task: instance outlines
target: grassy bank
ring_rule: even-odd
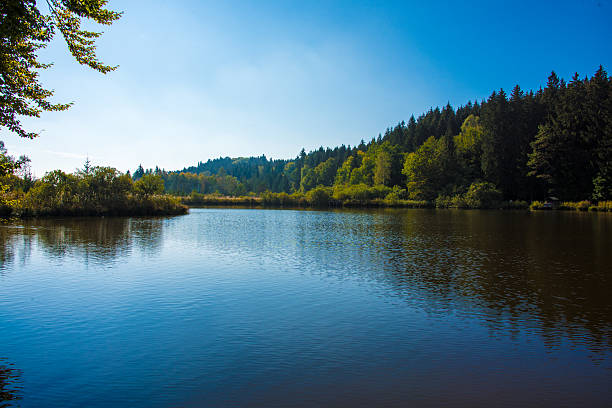
[[[37,202],[22,198],[15,200],[9,205],[0,205],[0,216],[7,217],[19,217],[23,218],[53,216],[147,216],[180,215],[188,213],[188,207],[180,202],[179,198],[167,195],[157,195],[148,197],[127,196],[123,201],[111,203],[98,203],[94,205],[84,205],[84,203],[72,202],[59,203]]]
[[[551,210],[544,202],[535,201],[531,203],[524,201],[490,201],[485,197],[478,197],[474,195],[460,195],[449,197],[442,196],[434,201],[423,201],[403,199],[388,193],[384,198],[378,197],[375,189],[371,188],[368,194],[348,194],[326,187],[318,187],[305,194],[297,192],[292,194],[264,192],[259,196],[239,196],[235,197],[216,194],[200,194],[196,193],[180,198],[181,203],[188,206],[240,207],[255,208],[432,208],[445,209],[449,208],[462,209],[490,209],[513,210]],[[612,202],[602,202],[595,204],[585,201],[580,202],[564,202],[555,210],[612,212]]]
[[[226,196],[218,194],[201,194],[193,192],[189,196],[185,196],[180,198],[181,203],[188,206],[227,206],[232,207],[236,206],[245,207],[257,207],[262,205],[262,198],[254,196]]]
[[[139,197],[134,195],[130,195],[120,202],[106,203],[97,203],[94,205],[85,205],[82,203],[64,203],[60,205],[38,202],[22,201],[20,205],[12,207],[12,215],[23,217],[60,216],[147,216],[180,215],[188,213],[188,207],[180,202],[179,198],[167,195],[158,195],[146,197]]]
[[[612,201],[601,201],[597,203],[592,203],[589,201],[583,200],[585,201],[573,202],[561,202],[556,210],[572,211],[580,211],[584,212],[588,211],[595,212],[612,212]],[[534,211],[547,210],[555,210],[554,208],[551,208],[551,204],[549,203],[539,201],[535,201],[530,204],[529,208]]]

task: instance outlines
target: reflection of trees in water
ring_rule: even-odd
[[[254,213],[232,218],[217,217],[207,221],[206,233],[199,232],[200,224],[181,225],[180,233],[187,234],[201,246],[208,245],[217,252],[238,253],[243,257],[259,258],[264,251],[278,264],[289,263],[300,270],[316,270],[341,277],[350,275],[382,281],[409,302],[434,314],[444,314],[450,311],[469,314],[475,310],[494,332],[510,333],[532,326],[552,347],[564,338],[609,350],[612,345],[612,283],[612,217],[607,214],[551,213],[541,214],[489,211],[446,211],[408,210],[404,211],[307,212],[290,213],[280,226],[273,213]],[[32,246],[40,245],[48,254],[58,257],[78,256],[94,262],[107,263],[121,258],[133,250],[152,255],[160,250],[167,218],[86,218],[34,220],[11,226],[0,226],[0,274],[5,265],[20,259],[25,262]],[[290,245],[295,251],[277,251]],[[254,229],[259,235],[249,235]]]
[[[409,211],[398,217],[386,217],[384,222],[375,222],[371,227],[372,235],[389,238],[371,241],[376,247],[376,257],[384,260],[382,277],[400,293],[423,296],[432,312],[442,312],[477,306],[492,329],[502,332],[515,331],[535,322],[546,343],[552,347],[560,342],[560,332],[576,343],[587,343],[594,350],[604,345],[608,350],[612,343],[612,278],[610,272],[612,261],[612,217],[601,217],[591,214],[535,214],[464,211],[431,211],[418,214]]]
[[[42,244],[42,248],[51,256],[61,258],[67,255],[82,256],[87,261],[111,261],[127,254],[129,250],[129,218],[84,218],[82,219],[44,220],[37,222],[35,235],[38,243]]]
[[[134,218],[130,220],[130,236],[134,245],[142,252],[146,254],[153,254],[158,252],[162,245],[165,219],[163,218]]]
[[[296,236],[304,248],[296,253],[297,258],[307,258],[312,250],[326,267],[326,272],[339,276],[350,274],[382,281],[407,302],[433,315],[452,313],[465,314],[468,318],[475,315],[490,328],[493,334],[514,335],[526,330],[539,333],[547,346],[554,347],[566,339],[576,344],[584,344],[594,351],[609,351],[612,346],[612,273],[612,217],[606,215],[564,213],[558,214],[532,214],[519,212],[475,211],[390,210],[347,213],[340,217],[322,216],[298,228]]]
[[[112,262],[127,256],[134,247],[149,253],[156,252],[162,244],[163,232],[163,219],[151,218],[147,219],[111,217],[107,218],[79,218],[28,220],[19,224],[0,226],[0,237],[4,241],[0,250],[0,265],[4,270],[6,265],[11,264],[21,247],[21,259],[24,263],[31,250],[32,245],[37,245],[50,256],[56,258],[63,258],[67,256],[83,258],[85,262],[102,263]]]
[[[31,250],[31,240],[23,235],[21,228],[9,225],[7,226],[2,225],[0,228],[0,242],[3,242],[0,246],[0,275],[4,273],[14,262],[16,257],[24,261],[30,256]]]
[[[15,402],[21,398],[21,387],[20,380],[21,372],[11,364],[0,358],[0,408],[13,406]]]

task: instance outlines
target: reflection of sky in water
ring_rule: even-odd
[[[28,221],[21,224],[0,226],[3,246],[0,258],[0,321],[5,328],[0,335],[6,356],[23,371],[25,407],[41,401],[65,399],[61,405],[104,405],[102,401],[128,406],[209,405],[338,405],[450,405],[519,405],[535,401],[594,404],[610,400],[612,307],[611,293],[612,217],[605,214],[533,214],[518,212],[446,211],[290,211],[194,209],[189,216],[170,218],[119,218]]]

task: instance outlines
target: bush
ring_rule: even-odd
[[[603,211],[612,212],[612,201],[600,201],[597,205],[598,211]]]
[[[332,195],[333,199],[347,206],[358,205],[365,205],[374,204],[371,200],[380,199],[385,199],[393,190],[389,187],[383,185],[379,185],[371,187],[365,184],[361,183],[360,184],[346,185],[336,185],[333,189],[333,193]]]
[[[502,196],[501,192],[496,188],[494,184],[487,182],[479,182],[477,183],[472,183],[464,197],[465,199],[465,205],[469,208],[482,208],[480,209],[493,208],[499,206]]]
[[[306,196],[306,200],[310,206],[321,208],[324,207],[328,207],[331,203],[332,193],[332,189],[328,187],[319,186],[307,192]]]
[[[400,187],[396,185],[396,186],[393,187],[392,191],[385,196],[385,201],[389,204],[391,205],[399,203],[400,200],[403,200],[407,198],[407,190]]]
[[[15,211],[21,215],[158,215],[183,214],[187,212],[187,207],[181,204],[177,198],[153,194],[160,191],[154,175],[151,179],[150,189],[146,190],[146,194],[136,188],[130,177],[110,167],[94,167],[74,174],[67,174],[59,170],[47,173],[42,179],[35,182],[33,187],[26,193]]]
[[[250,196],[243,196],[235,197],[223,196],[218,193],[204,194],[193,192],[190,195],[181,199],[182,203],[187,205],[202,206],[239,206],[252,207],[260,205],[262,202],[261,198]]]
[[[588,201],[581,201],[579,202],[562,202],[560,206],[559,205],[559,209],[564,210],[586,211],[588,211],[592,204]]]
[[[576,208],[579,211],[588,211],[588,210],[591,205],[592,204],[588,201],[581,201],[577,203]]]
[[[534,201],[530,204],[529,209],[532,210],[541,210],[550,209],[549,207],[545,206],[545,203],[540,201]]]
[[[441,195],[436,198],[434,202],[435,204],[435,208],[451,208],[452,204],[452,197],[448,196]]]
[[[260,195],[262,203],[265,206],[295,207],[301,206],[305,206],[307,204],[303,194],[297,193],[289,194],[285,192],[275,193],[268,191],[266,191]]]

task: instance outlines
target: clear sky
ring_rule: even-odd
[[[372,138],[402,120],[448,102],[457,105],[487,97],[495,89],[509,89],[518,83],[523,89],[535,89],[544,84],[551,69],[568,80],[574,73],[591,76],[601,64],[612,72],[612,4],[605,0],[563,1],[473,1],[437,2],[283,1],[110,0],[109,7],[125,12],[123,18],[108,28],[98,44],[98,54],[105,63],[121,65],[118,70],[105,76],[79,65],[71,59],[60,37],[43,52],[42,60],[55,62],[54,67],[40,74],[44,85],[56,91],[55,102],[75,102],[69,111],[45,114],[38,120],[23,120],[29,130],[43,131],[37,140],[22,139],[2,128],[0,135],[12,155],[28,154],[36,177],[57,168],[73,172],[89,156],[93,164],[114,166],[123,171],[142,165],[174,170],[220,156],[265,156],[275,158],[293,158],[304,147],[307,151],[322,146],[353,145]]]

